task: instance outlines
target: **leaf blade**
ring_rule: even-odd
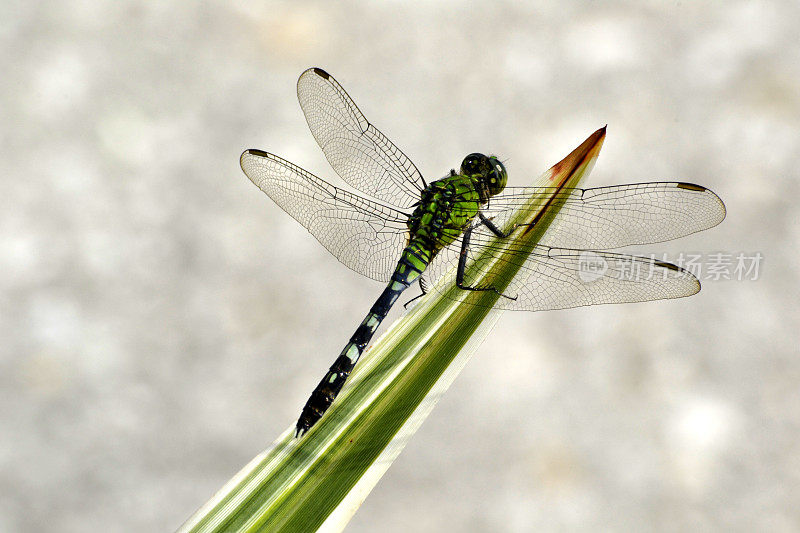
[[[492,292],[473,292],[467,296],[469,306],[446,294],[460,289],[452,288],[432,293],[391,327],[366,354],[340,395],[323,418],[302,439],[293,439],[291,426],[275,442],[272,447],[255,458],[180,528],[180,532],[254,531],[339,531],[344,528],[360,504],[429,413],[502,313],[491,306],[500,296]],[[543,174],[534,186],[574,187],[590,172],[605,138],[605,127],[596,132],[565,158]],[[559,209],[558,201],[532,199],[539,203],[524,212],[535,220],[511,220],[515,223],[537,222],[535,226],[512,239],[516,246],[534,247]],[[506,287],[520,268],[509,262],[489,261],[485,276]]]

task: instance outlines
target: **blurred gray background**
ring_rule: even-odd
[[[645,253],[762,254],[757,280],[704,280],[703,292],[689,299],[539,313],[507,313],[352,521],[348,531],[795,531],[800,529],[800,376],[798,289],[800,109],[800,10],[795,2],[644,2],[372,3],[116,2],[1,2],[0,6],[0,286],[0,491],[0,531],[172,531],[295,419],[307,397],[382,288],[348,270],[247,180],[237,163],[243,148],[268,149],[338,184],[307,128],[295,96],[295,80],[306,67],[321,66],[338,78],[368,117],[414,160],[426,177],[439,178],[471,151],[493,152],[506,159],[512,185],[526,185],[607,122],[608,137],[588,186],[674,178],[708,185],[725,200],[729,217],[720,227],[673,243],[634,250]]]

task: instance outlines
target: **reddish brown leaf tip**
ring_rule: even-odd
[[[606,132],[606,125],[596,131],[561,161],[551,168],[551,173],[554,178],[560,175],[565,176],[561,182],[565,182],[581,165],[596,155],[600,149],[604,140]]]

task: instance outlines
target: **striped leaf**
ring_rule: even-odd
[[[463,294],[446,275],[440,285],[393,325],[368,351],[325,416],[302,439],[293,438],[294,423],[265,451],[256,457],[180,528],[181,532],[341,531],[377,482],[413,435],[499,318],[500,311],[491,308],[500,296],[490,291]],[[604,127],[593,134],[570,154],[531,185],[557,189],[575,187],[590,172],[604,140],[605,132]],[[536,220],[530,231],[518,231],[497,245],[532,250],[542,237],[561,205],[538,196],[510,222],[520,224]],[[493,247],[484,252],[498,257],[478,257],[483,279],[502,289],[510,284],[520,269],[519,262],[497,261],[501,249]]]

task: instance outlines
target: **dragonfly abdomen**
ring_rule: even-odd
[[[389,283],[356,330],[332,366],[312,393],[303,409],[296,426],[296,437],[302,436],[306,432],[322,417],[338,394],[381,323],[404,290],[421,275],[428,263],[413,250],[406,248]]]
[[[402,292],[422,274],[438,251],[457,239],[478,209],[478,195],[469,177],[455,176],[433,185],[409,219],[410,239],[401,256],[389,283],[327,373],[311,395],[302,412],[296,427],[296,436],[302,436],[322,417],[342,388],[349,375],[383,320]]]

